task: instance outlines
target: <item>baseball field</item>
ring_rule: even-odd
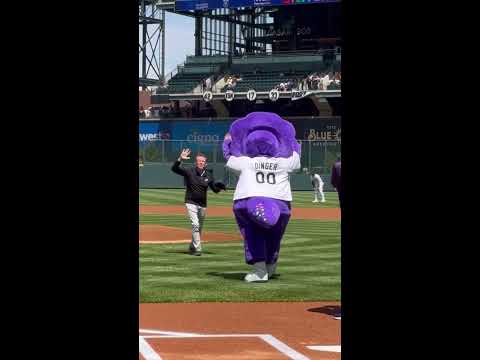
[[[326,203],[312,203],[313,191],[293,192],[292,216],[283,239],[276,276],[266,283],[244,283],[243,278],[250,268],[244,261],[243,242],[232,212],[233,190],[209,195],[207,213],[202,234],[203,255],[199,257],[189,256],[187,250],[191,235],[191,226],[183,203],[184,189],[145,189],[139,191],[140,247],[140,359],[250,359],[340,359],[340,321],[331,316],[340,311],[340,214],[337,193],[326,192]]]

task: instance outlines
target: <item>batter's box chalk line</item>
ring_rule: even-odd
[[[311,349],[311,350],[327,352],[332,352],[341,353],[341,346],[339,345],[317,345],[313,346],[307,346],[307,348]]]
[[[281,353],[293,360],[309,360],[311,359],[293,349],[270,334],[206,334],[186,333],[145,329],[139,329],[139,351],[146,360],[162,360],[159,354],[155,352],[145,339],[174,338],[260,338]]]

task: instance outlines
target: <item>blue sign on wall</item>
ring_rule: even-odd
[[[172,135],[173,139],[178,139],[201,143],[204,144],[215,143],[219,141],[223,141],[224,135],[228,132],[231,121],[216,121],[212,122],[208,121],[185,121],[183,122],[176,122],[172,128]]]
[[[200,10],[204,10],[224,8],[254,7],[270,6],[293,5],[315,3],[325,3],[338,2],[341,0],[176,0],[175,5],[175,9],[179,11]]]
[[[231,125],[235,119],[226,119],[224,120],[199,120],[195,121],[187,120],[177,120],[141,121],[139,127],[139,141],[140,145],[163,140],[179,140],[206,145],[216,144],[218,142],[222,142]],[[320,118],[322,119],[302,118],[298,118],[290,122],[295,126],[297,140],[303,140],[334,141],[341,135],[341,117]]]
[[[139,142],[141,146],[146,143],[158,141],[162,140],[171,139],[171,129],[170,122],[162,121],[156,122],[140,122],[139,129]]]
[[[224,136],[228,131],[233,120],[199,121],[177,121],[156,121],[140,122],[139,129],[139,141],[140,145],[163,140],[180,140],[189,141],[201,144],[207,145],[223,141]]]

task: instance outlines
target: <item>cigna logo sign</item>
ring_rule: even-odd
[[[209,143],[221,141],[218,135],[202,134],[198,134],[197,132],[193,132],[193,133],[188,135],[186,139],[188,141],[203,143]]]

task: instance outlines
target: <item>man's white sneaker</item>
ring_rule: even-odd
[[[313,200],[312,203],[318,203],[320,201],[316,200]]]
[[[268,281],[268,274],[265,262],[258,262],[253,265],[253,271],[247,274],[244,279],[247,282],[264,282]]]

